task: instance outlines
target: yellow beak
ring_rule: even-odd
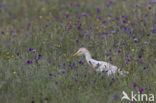
[[[77,52],[72,55],[73,57],[78,55],[78,52]]]

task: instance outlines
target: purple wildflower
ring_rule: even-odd
[[[79,61],[79,64],[83,65],[84,63],[81,61]]]
[[[49,76],[52,76],[52,73],[49,73]]]
[[[97,13],[100,13],[100,8],[95,9],[97,10]]]
[[[78,76],[78,73],[76,73],[75,76]]]
[[[115,101],[116,100],[119,98],[119,94],[115,94],[113,97]]]
[[[152,7],[152,5],[148,3],[147,6],[150,10]]]
[[[67,71],[64,69],[62,69],[61,72],[64,73]]]
[[[75,82],[79,81],[77,80],[79,79],[75,78]]]
[[[137,38],[133,38],[134,41],[138,41],[138,39]]]
[[[32,51],[34,49],[32,48],[28,48],[29,51]]]
[[[84,77],[85,78],[88,76],[85,74]]]
[[[19,56],[19,52],[16,52],[16,55]]]
[[[136,83],[134,81],[133,83],[133,87],[135,90],[136,86]]]
[[[140,60],[142,57],[142,55],[139,55]]]
[[[88,17],[88,13],[86,12],[84,12],[83,11],[82,16]]]
[[[139,89],[140,94],[142,94],[144,90],[142,87],[141,89]]]
[[[88,87],[88,83],[85,83],[85,86]]]
[[[146,41],[145,40],[144,44],[147,45],[150,43]]]
[[[94,80],[93,83],[96,83],[96,80]]]
[[[32,64],[32,61],[28,60],[27,63],[28,64]]]

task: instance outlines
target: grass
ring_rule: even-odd
[[[155,23],[156,11],[155,3],[149,2],[146,0],[142,1],[130,0],[112,0],[112,2],[108,0],[83,0],[79,1],[71,0],[66,1],[62,0],[34,0],[30,1],[26,0],[2,0],[0,3],[0,11],[1,15],[0,20],[0,101],[3,103],[77,103],[121,103],[122,91],[125,91],[129,96],[132,90],[137,94],[139,90],[143,89],[143,94],[156,94],[156,83],[156,57],[155,53],[156,49],[156,27]],[[91,53],[94,59],[105,61],[115,65],[125,70],[130,72],[126,77],[120,78],[107,77],[105,73],[98,73],[90,69],[83,57],[72,57],[72,54],[77,51],[81,47],[86,47]],[[129,102],[123,99],[122,103],[127,103]],[[147,103],[145,100],[141,103]]]

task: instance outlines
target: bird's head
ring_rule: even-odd
[[[72,55],[75,56],[81,56],[86,54],[84,53],[89,53],[89,51],[85,48],[80,48],[77,52]]]

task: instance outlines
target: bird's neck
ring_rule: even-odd
[[[91,55],[88,51],[86,54],[85,52],[85,57],[88,62],[91,58],[92,59]]]

